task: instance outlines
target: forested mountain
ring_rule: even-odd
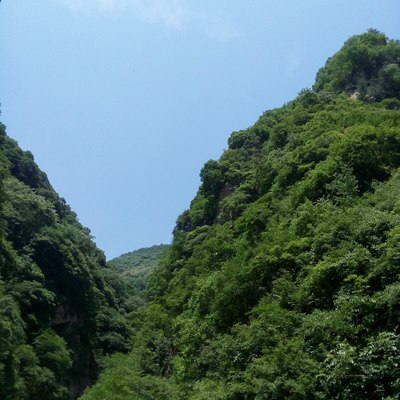
[[[400,279],[400,42],[388,39],[378,31],[371,30],[366,33],[350,38],[319,72],[313,90],[304,90],[292,101],[279,108],[266,111],[251,128],[233,133],[228,141],[228,148],[218,161],[209,160],[200,172],[202,183],[188,210],[178,217],[172,244],[158,269],[151,277],[148,293],[149,303],[128,315],[134,334],[129,354],[109,357],[99,381],[83,395],[82,400],[175,399],[400,399]]]
[[[143,248],[130,252],[124,254],[111,260],[107,264],[108,268],[108,274],[113,274],[117,279],[123,283],[124,287],[124,294],[126,297],[126,305],[125,309],[131,312],[143,306],[147,303],[147,297],[146,290],[148,286],[151,273],[158,267],[166,250],[170,246],[166,245],[155,245],[148,248]]]
[[[96,378],[99,364],[104,355],[117,351],[129,350],[131,328],[124,315],[131,310],[125,284],[119,277],[106,267],[104,254],[94,245],[88,229],[81,226],[73,212],[52,188],[46,176],[36,165],[31,153],[22,151],[15,142],[6,135],[4,126],[0,124],[0,400],[43,400],[66,399],[75,397]]]
[[[107,263],[109,267],[116,270],[136,288],[143,291],[147,286],[149,276],[159,264],[164,253],[169,246],[167,245],[155,245],[147,248],[143,248],[130,252],[124,254],[111,260]]]

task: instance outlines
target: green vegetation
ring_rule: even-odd
[[[400,42],[388,40],[382,33],[371,30],[365,34],[350,38],[318,74],[313,90],[303,90],[296,99],[280,108],[265,112],[252,128],[232,134],[228,141],[229,147],[218,161],[207,161],[201,172],[202,183],[189,209],[178,218],[172,243],[158,269],[151,276],[148,291],[149,302],[128,315],[133,330],[132,349],[128,354],[108,357],[107,367],[97,383],[82,396],[82,400],[117,399],[248,399],[400,399],[400,373],[398,365],[400,354],[399,308],[400,304],[400,104],[399,78]]]
[[[169,246],[167,245],[155,245],[148,248],[142,248],[122,255],[113,259],[107,263],[108,268],[107,275],[109,279],[113,278],[114,282],[113,286],[117,288],[118,292],[123,294],[125,300],[124,309],[130,313],[145,305],[147,301],[146,290],[149,282],[149,278],[151,274],[159,265],[163,255]]]
[[[128,298],[120,288],[125,286],[122,280],[112,276],[106,268],[104,254],[94,245],[89,231],[81,226],[73,212],[51,187],[45,174],[37,168],[31,153],[22,151],[15,142],[6,135],[4,126],[0,124],[0,398],[6,400],[51,400],[75,397],[96,378],[102,357],[116,351],[125,351],[129,350],[131,330],[126,318]]]
[[[399,98],[400,94],[400,70],[399,61],[400,53],[399,46],[397,41],[389,41],[385,35],[375,30],[371,29],[365,34],[351,37],[345,44],[342,50],[329,59],[324,68],[321,68],[317,75],[314,89],[318,91],[331,91],[337,93],[345,92],[349,94],[358,94],[362,99],[371,101],[380,100],[387,98]]]
[[[131,283],[131,285],[141,291],[145,290],[147,286],[149,276],[159,264],[163,254],[169,246],[167,245],[155,245],[148,248],[143,248],[124,254],[109,261],[108,266],[114,269]]]

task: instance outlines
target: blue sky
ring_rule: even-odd
[[[188,207],[199,185],[199,170],[208,159],[218,159],[231,132],[250,127],[265,110],[279,106],[295,97],[300,90],[311,86],[317,71],[348,37],[374,27],[392,38],[400,39],[400,4],[398,0],[246,0],[185,0],[3,0],[0,5],[0,85],[1,119],[11,137],[17,140],[22,148],[32,151],[39,166],[47,173],[54,188],[67,200],[83,224],[91,229],[97,243],[110,258],[137,248],[169,242],[177,216]]]

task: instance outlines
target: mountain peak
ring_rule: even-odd
[[[385,98],[400,98],[400,42],[397,40],[390,40],[382,33],[375,29],[370,29],[365,33],[350,37],[339,51],[327,60],[326,64],[318,71],[313,89],[319,91],[325,91],[337,93],[345,92],[350,95],[358,94],[361,99],[369,101],[374,101],[381,100]]]

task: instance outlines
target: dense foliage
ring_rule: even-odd
[[[158,265],[164,253],[169,246],[167,245],[155,245],[147,248],[143,248],[130,252],[124,254],[111,260],[107,263],[110,268],[114,269],[122,276],[130,282],[132,286],[140,290],[144,290],[147,286],[149,276]]]
[[[399,98],[400,94],[400,50],[398,41],[392,40],[388,40],[385,35],[375,30],[371,29],[365,34],[351,37],[345,44],[342,50],[329,59],[324,67],[318,72],[316,82],[314,86],[315,90],[331,91],[337,93],[344,92],[358,96],[365,100],[373,101],[396,97]]]
[[[400,104],[399,80],[400,42],[388,40],[382,33],[371,30],[365,34],[350,38],[318,74],[313,90],[303,90],[295,100],[280,108],[265,112],[252,128],[231,134],[229,146],[218,161],[207,161],[201,172],[202,183],[189,209],[178,218],[172,243],[160,267],[152,276],[148,292],[150,302],[129,315],[134,332],[133,347],[129,354],[109,358],[106,370],[94,387],[86,392],[82,400],[115,399],[400,399],[400,332],[399,327],[400,293]]]
[[[36,165],[31,153],[22,151],[15,142],[6,135],[4,126],[0,124],[0,399],[5,400],[43,400],[66,399],[77,396],[97,375],[99,362],[104,355],[112,352],[129,350],[131,328],[124,317],[128,310],[126,304],[127,298],[121,289],[125,284],[110,274],[105,266],[104,254],[94,244],[88,230],[82,227],[70,209],[51,187],[46,176]]]
[[[166,250],[170,246],[166,245],[155,245],[148,248],[143,248],[130,252],[124,254],[107,262],[108,269],[107,274],[110,279],[113,276],[118,284],[118,291],[123,293],[125,301],[124,309],[128,312],[136,311],[140,307],[145,305],[147,301],[146,291],[151,273],[157,268]]]

